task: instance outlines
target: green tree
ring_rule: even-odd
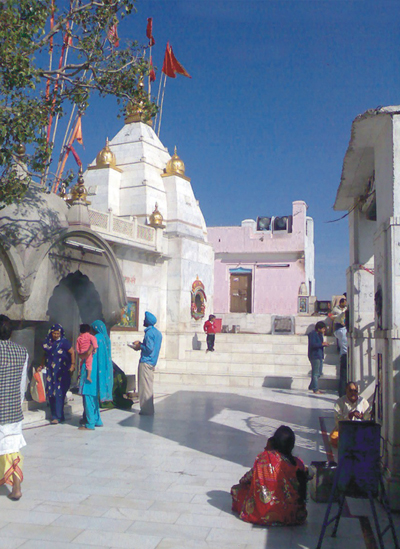
[[[140,103],[146,119],[150,119],[158,110],[140,84],[149,70],[149,65],[137,43],[132,41],[119,48],[113,32],[118,22],[135,10],[135,0],[0,0],[0,208],[23,198],[30,181],[45,182],[49,186],[54,182],[56,162],[52,161],[54,128],[61,118],[72,111],[83,114],[87,110],[92,93],[97,93],[101,96],[114,96],[122,110],[128,102]],[[68,186],[72,178],[70,174],[60,182]],[[48,136],[49,120],[53,121],[52,130]]]

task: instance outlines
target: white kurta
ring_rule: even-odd
[[[26,443],[22,433],[22,421],[9,424],[0,424],[0,455],[3,455],[11,453],[18,452],[22,447],[26,446]],[[22,374],[21,385],[21,405],[24,399],[26,389],[27,377],[28,355],[27,354]]]
[[[337,429],[338,427],[339,421],[345,420],[349,420],[349,414],[354,411],[358,411],[363,413],[363,420],[369,420],[371,412],[370,406],[367,400],[360,396],[355,403],[351,403],[348,399],[346,395],[342,396],[344,397],[339,398],[336,402],[334,406],[335,425]],[[352,419],[355,421],[361,421],[354,418]]]

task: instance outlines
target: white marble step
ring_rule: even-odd
[[[265,376],[245,375],[214,374],[214,375],[191,373],[160,371],[155,371],[155,383],[157,384],[160,391],[163,383],[171,383],[183,385],[188,385],[231,387],[269,387],[283,389],[290,389],[307,390],[310,382],[310,376],[298,375],[299,376],[272,375],[270,374]],[[319,385],[322,390],[337,391],[338,380],[336,376],[325,376],[320,379]]]
[[[207,362],[216,363],[221,362],[238,363],[261,364],[267,364],[271,365],[280,364],[288,364],[309,365],[309,361],[307,357],[307,353],[295,354],[273,353],[233,352],[220,352],[217,348],[215,352],[195,351],[186,351],[185,356],[186,362]]]
[[[267,363],[254,364],[247,362],[210,362],[178,361],[167,361],[164,365],[160,365],[156,370],[161,372],[188,373],[215,375],[219,374],[230,375],[251,375],[255,376],[266,375],[277,375],[294,376],[298,375],[309,376],[311,371],[310,363],[302,365],[297,365],[293,363],[285,364],[265,364]],[[336,376],[338,372],[338,365],[324,364],[323,371],[325,375]]]
[[[216,333],[216,341],[232,343],[237,343],[244,344],[242,343],[267,344],[271,343],[282,344],[300,344],[307,343],[308,338],[304,335],[279,335],[265,334],[243,333],[238,333],[234,334],[230,333]],[[207,335],[203,334],[198,338],[205,341]]]

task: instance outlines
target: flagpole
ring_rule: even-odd
[[[167,75],[165,73],[164,76],[164,83],[163,88],[161,101],[160,112],[159,123],[157,136],[159,137],[160,133],[161,124],[163,108],[164,97],[166,84]]]
[[[148,84],[148,98],[150,101],[151,95],[151,76],[152,58],[152,47],[150,44],[149,53],[149,67]],[[150,42],[151,44],[151,41]]]
[[[159,84],[159,88],[158,91],[156,104],[158,108],[159,105],[161,90],[162,81],[164,73],[162,71]],[[159,113],[157,112],[155,119],[154,126],[155,132],[156,130],[156,129],[158,118]]]

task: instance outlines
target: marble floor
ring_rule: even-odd
[[[64,425],[39,427],[25,430],[26,439],[23,496],[17,503],[6,498],[8,488],[0,486],[0,549],[75,549],[104,548],[175,549],[179,548],[240,549],[258,548],[279,549],[312,549],[316,547],[326,506],[308,500],[309,517],[305,526],[267,529],[244,523],[230,512],[230,488],[252,464],[256,455],[263,449],[266,440],[281,423],[291,426],[297,435],[296,454],[306,462],[326,459],[326,450],[321,433],[321,423],[329,430],[333,426],[332,409],[335,395],[317,395],[295,391],[272,389],[218,389],[202,391],[195,387],[158,386],[155,418],[138,416],[137,405],[130,411],[111,410],[103,412],[104,427],[92,432],[78,431],[78,414]],[[336,539],[326,536],[322,548],[373,549],[378,546],[367,530],[372,523],[369,507],[365,500],[349,500],[345,508]],[[394,546],[390,534],[384,537],[386,549]],[[400,537],[400,515],[395,515],[394,520]],[[379,507],[380,520],[386,523]]]

